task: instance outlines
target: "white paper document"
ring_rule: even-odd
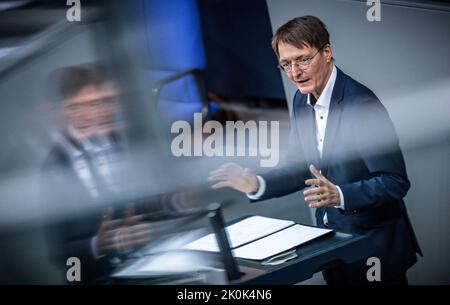
[[[213,263],[198,253],[195,253],[187,251],[175,252],[177,251],[169,251],[169,252],[141,257],[132,264],[111,275],[112,277],[119,278],[152,278],[176,276],[186,276],[201,272],[206,272],[218,270],[212,267]]]
[[[289,260],[293,259],[297,257],[297,254],[295,249],[291,249],[293,250],[286,251],[266,259],[261,262],[262,265],[278,265],[283,263]]]
[[[265,236],[293,225],[295,222],[288,220],[284,220],[259,216],[252,216],[241,221],[226,228],[227,233],[231,249],[235,248]],[[215,252],[219,252],[219,248],[214,234],[209,234],[184,246],[183,249],[208,251]]]
[[[267,258],[278,254],[298,246],[332,231],[331,229],[325,229],[300,225],[297,224],[278,232],[233,250],[233,255],[240,258],[256,260],[263,260]]]
[[[169,253],[164,255],[147,256],[140,259],[133,264],[114,274],[114,277],[130,277],[130,275],[145,275],[146,277],[167,275],[194,272],[196,265],[191,262],[190,258],[186,259],[186,253]]]

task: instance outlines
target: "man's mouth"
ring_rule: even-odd
[[[84,130],[89,129],[92,125],[91,123],[87,122],[77,122],[73,124],[74,127],[79,130]]]
[[[299,84],[303,84],[309,81],[311,79],[307,78],[309,79],[307,79],[295,81]]]

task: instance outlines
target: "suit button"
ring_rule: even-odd
[[[357,213],[357,210],[353,210],[353,213]]]

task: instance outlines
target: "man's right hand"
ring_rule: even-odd
[[[236,164],[232,163],[228,163],[223,165],[209,174],[208,180],[218,182],[211,186],[215,189],[229,187],[244,193],[251,194],[256,193],[259,188],[259,182],[256,175],[247,168],[244,168]]]
[[[101,256],[112,251],[126,252],[146,244],[150,241],[150,225],[142,222],[144,215],[134,215],[133,210],[135,209],[131,206],[127,211],[127,215],[123,218],[119,219],[112,219],[113,213],[113,208],[108,209],[107,213],[104,215],[97,233],[95,248],[97,255]]]

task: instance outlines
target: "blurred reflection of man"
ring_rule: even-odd
[[[118,258],[144,244],[149,240],[149,225],[142,222],[144,215],[134,215],[133,206],[129,206],[125,211],[119,212],[110,207],[103,215],[98,213],[99,209],[91,205],[101,204],[104,198],[114,198],[114,194],[118,193],[126,182],[120,179],[123,175],[122,170],[126,163],[123,146],[119,136],[119,110],[117,86],[107,74],[105,68],[99,65],[87,65],[64,68],[61,72],[60,85],[61,104],[66,124],[46,162],[45,171],[54,170],[63,173],[50,181],[43,181],[64,196],[57,198],[64,210],[64,202],[75,202],[79,207],[68,217],[62,217],[50,231],[51,254],[59,267],[66,271],[66,262],[69,257],[80,258],[82,283],[105,280],[114,266],[118,262]]]
[[[273,37],[272,46],[279,59],[281,69],[298,88],[294,98],[291,119],[291,134],[287,165],[265,174],[258,175],[235,164],[228,164],[211,173],[210,179],[217,181],[213,188],[230,187],[245,193],[253,200],[262,200],[285,195],[312,186],[303,193],[308,206],[316,209],[316,219],[319,226],[356,234],[364,234],[370,239],[372,256],[380,259],[382,283],[407,284],[406,272],[417,260],[416,255],[420,250],[408,217],[403,198],[410,187],[404,161],[393,125],[385,108],[372,91],[347,75],[335,66],[328,32],[322,21],[313,16],[304,16],[293,19],[279,28]],[[331,268],[323,274],[329,284],[361,284],[368,283],[366,276],[368,269],[366,258],[356,263]]]

